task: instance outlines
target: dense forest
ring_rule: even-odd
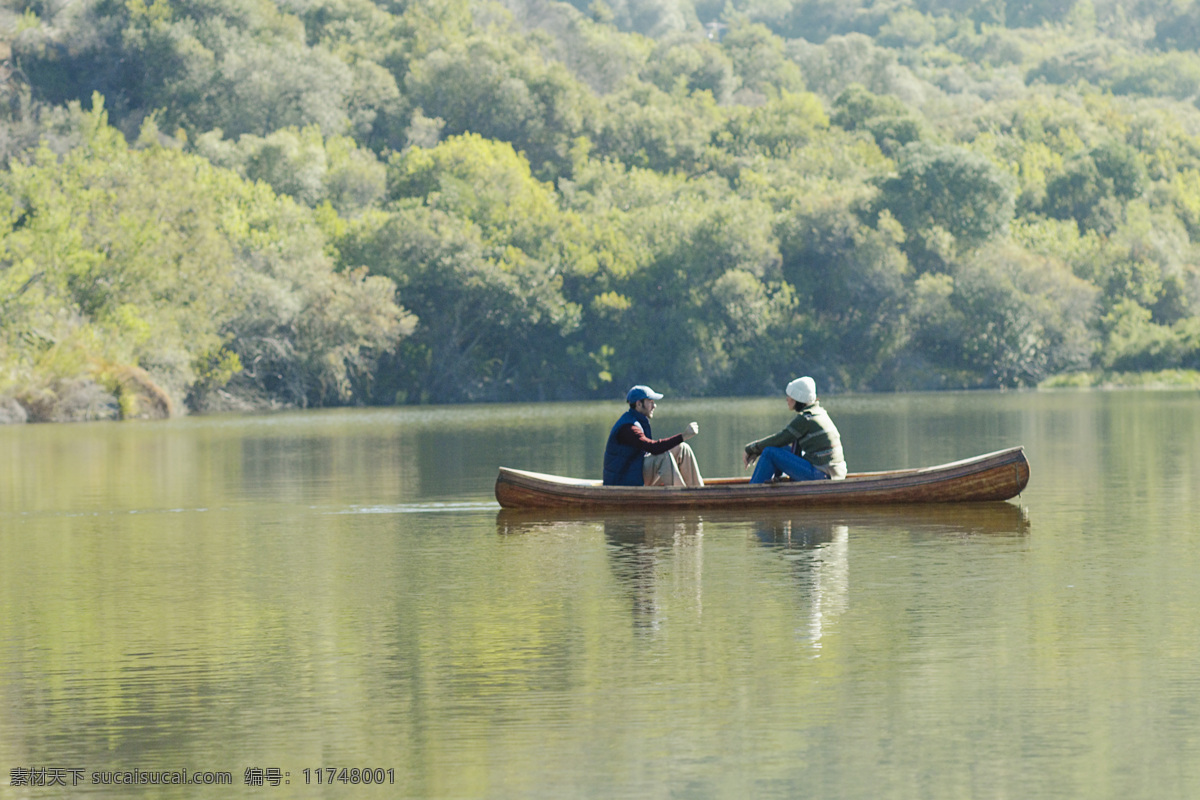
[[[775,394],[796,373],[815,375],[824,392],[1000,387],[1099,382],[1130,372],[1195,380],[1200,352],[1200,1],[1147,0],[609,0],[476,2],[467,0],[4,0],[0,28],[0,420],[73,420],[324,405],[617,398],[635,381],[684,397]]]

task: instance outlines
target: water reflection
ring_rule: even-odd
[[[762,519],[754,527],[755,537],[760,544],[775,549],[788,564],[805,600],[805,611],[802,624],[796,632],[819,652],[826,627],[833,619],[847,610],[849,603],[849,541],[850,525],[843,521],[841,516],[824,517],[808,513],[795,513],[787,515],[775,515]]]
[[[708,510],[692,512],[500,510],[496,520],[497,532],[505,537],[551,531],[563,535],[578,535],[583,531],[602,531],[610,571],[627,597],[635,631],[658,632],[665,620],[663,592],[670,592],[674,609],[684,600],[690,616],[699,619],[703,612],[705,527],[718,534],[743,530],[751,542],[768,549],[784,562],[798,590],[797,607],[801,621],[796,633],[818,651],[828,625],[849,608],[851,536],[901,536],[910,541],[926,537],[1024,536],[1030,531],[1026,510],[1009,502],[844,509],[794,510]]]
[[[704,519],[697,513],[602,512],[530,512],[502,509],[497,518],[497,532],[503,535],[517,535],[541,531],[577,527],[598,528],[603,532],[607,558],[613,575],[628,597],[634,629],[652,633],[660,628],[664,620],[663,605],[660,600],[664,580],[668,581],[675,596],[686,596],[696,618],[702,614],[703,541]]]
[[[854,510],[802,511],[756,515],[753,526],[755,539],[763,546],[774,549],[788,562],[805,603],[805,618],[797,633],[812,645],[814,658],[819,656],[823,638],[829,625],[849,608],[850,572],[850,532],[852,528],[860,535],[901,533],[910,537],[925,535],[962,537],[976,535],[1023,536],[1030,530],[1025,509],[1008,503],[987,503],[868,508]]]
[[[659,576],[660,560],[671,557],[679,574],[695,578],[690,582],[698,616],[702,611],[701,583],[703,559],[703,522],[698,515],[649,515],[637,514],[604,518],[603,527],[609,560],[613,574],[629,593],[634,627],[641,630],[657,630],[663,621],[658,595],[661,590]]]
[[[739,518],[754,523],[757,536],[763,544],[802,549],[817,547],[833,542],[835,530],[842,525],[861,533],[952,536],[1025,536],[1031,531],[1026,508],[1008,502],[871,506],[856,508],[813,509],[792,511],[732,512],[724,518],[731,522]]]
[[[899,533],[911,535],[972,536],[1023,536],[1030,533],[1031,527],[1026,508],[1010,502],[898,505],[804,509],[706,509],[689,512],[633,510],[628,511],[544,509],[532,510],[500,509],[496,518],[497,532],[502,535],[519,535],[539,531],[599,524],[619,542],[637,541],[659,547],[676,547],[689,536],[701,536],[705,526],[750,526],[761,543],[786,547],[813,547],[832,541],[832,529],[837,526],[874,533]]]

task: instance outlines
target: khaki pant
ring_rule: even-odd
[[[656,455],[648,455],[643,460],[643,478],[645,486],[700,486],[704,485],[693,451],[687,443],[681,443],[667,452]]]

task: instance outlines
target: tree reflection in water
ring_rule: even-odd
[[[797,603],[802,622],[796,633],[812,645],[817,656],[829,625],[849,608],[851,530],[856,536],[955,537],[1027,535],[1030,525],[1024,509],[1009,502],[935,505],[764,511],[705,510],[688,512],[604,511],[500,511],[496,529],[505,536],[574,525],[603,530],[607,559],[620,587],[628,596],[635,630],[651,633],[659,630],[665,619],[663,591],[671,592],[671,607],[678,609],[680,599],[700,618],[703,608],[704,531],[723,533],[740,530],[748,533],[751,541],[778,554],[787,564],[799,590]]]

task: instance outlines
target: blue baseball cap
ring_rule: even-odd
[[[635,385],[628,392],[626,398],[626,402],[631,404],[643,399],[648,398],[654,400],[662,399],[663,395],[655,392],[649,386],[643,385]]]

